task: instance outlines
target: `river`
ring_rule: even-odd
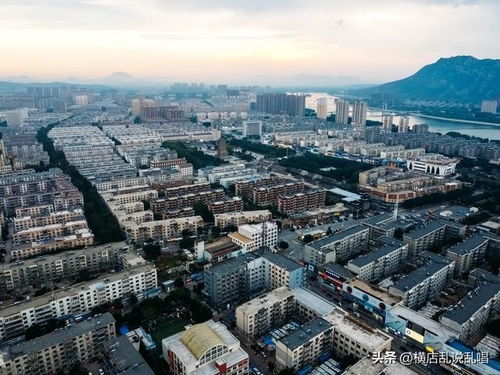
[[[451,119],[440,119],[423,117],[416,115],[409,115],[410,128],[413,124],[428,123],[430,131],[437,132],[444,134],[452,131],[484,138],[500,140],[500,124],[490,124],[467,122],[462,122],[454,121]],[[306,99],[306,107],[312,109],[316,110],[316,103],[318,98],[323,97],[328,97],[328,112],[335,112],[335,101],[336,97],[325,93],[309,93]],[[367,114],[367,119],[377,121],[381,121],[382,112],[379,110],[369,110]],[[398,123],[400,116],[394,116],[394,123]]]

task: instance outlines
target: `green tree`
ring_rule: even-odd
[[[143,246],[143,250],[145,254],[145,258],[148,260],[153,260],[160,256],[161,254],[161,248],[159,245],[155,244],[146,244]]]

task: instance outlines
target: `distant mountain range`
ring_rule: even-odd
[[[495,98],[500,95],[500,59],[478,59],[471,56],[456,56],[448,58],[441,58],[433,64],[427,65],[411,76],[403,79],[364,89],[351,91],[352,94],[366,96],[377,93],[384,94],[391,94],[401,99],[406,99],[470,103],[478,103],[482,100]]]

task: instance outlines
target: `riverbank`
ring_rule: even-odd
[[[500,123],[490,122],[479,121],[471,120],[459,119],[429,115],[422,114],[417,112],[410,112],[407,114],[418,117],[427,118],[444,121],[472,124],[483,125],[488,125],[493,126],[500,127]]]

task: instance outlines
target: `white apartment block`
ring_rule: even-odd
[[[413,149],[393,150],[381,151],[380,156],[381,158],[393,160],[398,159],[403,159],[416,158],[424,155],[425,153],[425,149],[423,148],[417,148]]]
[[[230,225],[240,226],[252,222],[262,222],[270,220],[272,216],[271,212],[268,210],[256,210],[252,211],[229,212],[220,214],[214,214],[215,226],[222,228],[226,227]]]
[[[98,182],[94,184],[97,190],[101,192],[105,192],[109,190],[114,190],[122,188],[129,188],[148,185],[148,181],[147,177],[135,177],[133,178],[129,178],[114,180]]]
[[[263,246],[267,247],[271,249],[275,248],[277,244],[278,232],[277,224],[272,222],[264,222],[257,224],[245,224],[238,227],[238,232],[229,233],[229,236],[234,243],[246,251],[254,251]]]
[[[102,193],[101,195],[106,202],[112,202],[121,204],[144,201],[148,201],[151,199],[158,198],[158,191],[148,188],[146,190],[114,195],[111,193]]]
[[[295,301],[294,295],[288,287],[280,287],[261,297],[256,298],[237,307],[236,312],[236,323],[239,330],[249,338],[257,338],[268,332],[272,328],[277,326],[282,323],[294,313]]]
[[[14,228],[15,231],[19,231],[35,227],[57,224],[65,223],[77,219],[84,218],[84,214],[83,209],[79,208],[74,209],[54,212],[50,212],[48,215],[15,217],[13,220]]]
[[[25,330],[32,325],[43,323],[51,319],[69,315],[83,314],[102,304],[133,295],[140,299],[144,298],[144,292],[157,287],[157,276],[155,266],[145,264],[93,280],[77,284],[65,289],[61,289],[0,309],[0,340],[10,339],[24,334]]]
[[[476,234],[448,249],[445,256],[455,262],[455,275],[459,277],[463,276],[484,261],[485,256],[488,246],[488,239],[477,234]]]

